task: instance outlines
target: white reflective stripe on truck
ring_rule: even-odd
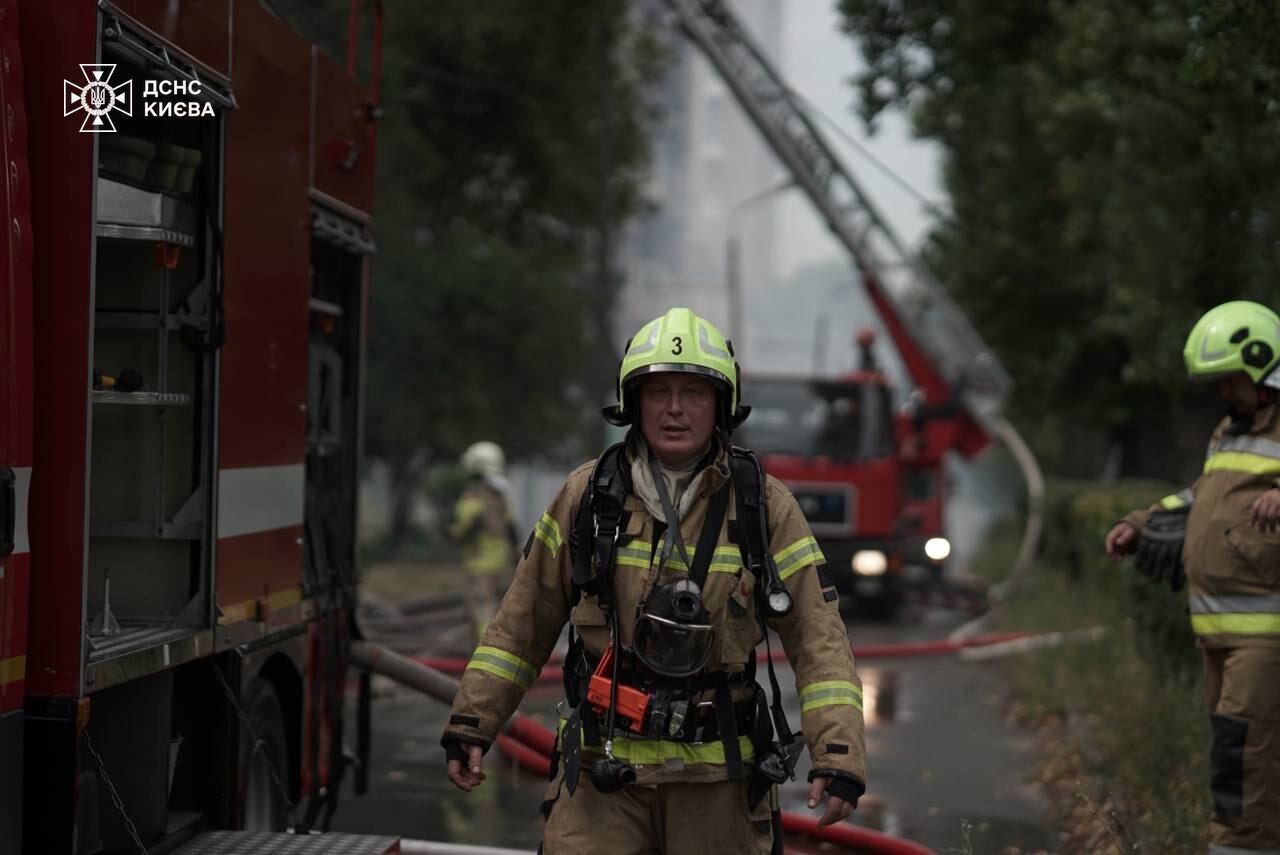
[[[305,464],[300,463],[277,466],[249,467],[219,470],[217,525],[217,538],[221,539],[303,525],[304,515],[305,479]]]
[[[13,470],[15,474],[15,498],[16,502],[15,521],[15,540],[14,555],[28,553],[30,549],[28,530],[28,515],[29,493],[32,468],[28,467],[15,467]]]

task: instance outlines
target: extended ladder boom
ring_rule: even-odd
[[[797,98],[722,0],[664,0],[687,35],[706,56],[764,138],[858,265],[879,311],[891,310],[915,343],[927,353],[933,366],[978,422],[988,423],[1000,414],[1011,383],[1003,367],[929,269],[905,247],[802,108]],[[884,319],[892,326],[895,318]]]

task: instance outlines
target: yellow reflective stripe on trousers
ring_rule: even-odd
[[[1203,472],[1207,473],[1214,471],[1232,471],[1255,475],[1272,476],[1280,475],[1280,459],[1247,452],[1220,451],[1211,455],[1206,461]]]
[[[545,512],[535,525],[534,536],[548,548],[554,558],[562,544],[562,538],[558,522],[551,516]]]
[[[814,537],[806,536],[773,555],[780,577],[783,581],[805,566],[826,561]]]
[[[1261,635],[1280,634],[1280,614],[1272,613],[1241,613],[1237,614],[1191,614],[1191,625],[1194,632],[1198,635],[1234,634],[1239,635]]]
[[[511,682],[523,689],[528,689],[538,675],[538,671],[529,663],[503,650],[493,647],[481,646],[476,649],[466,668],[483,671]]]
[[[663,740],[651,740],[620,733],[613,737],[613,752],[615,757],[635,765],[663,765],[679,761],[685,765],[704,764],[725,765],[724,742],[686,743]],[[741,756],[744,761],[754,759],[754,748],[748,736],[742,736],[738,739]],[[585,741],[581,743],[584,751],[603,752],[603,747],[586,746]],[[563,732],[566,722],[562,718],[557,730]]]
[[[862,692],[856,685],[847,681],[825,681],[804,686],[800,691],[802,713],[828,705],[850,705],[862,712]]]

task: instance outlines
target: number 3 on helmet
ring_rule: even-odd
[[[718,388],[717,426],[730,431],[737,428],[749,415],[750,407],[742,406],[739,401],[740,367],[735,360],[732,345],[713,324],[686,308],[673,308],[664,315],[645,324],[628,340],[620,366],[615,392],[618,403],[603,410],[604,418],[616,427],[632,424],[638,412],[636,390],[642,377],[652,373],[679,372],[696,374],[712,380]]]

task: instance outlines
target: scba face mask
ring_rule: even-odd
[[[636,623],[634,651],[637,659],[657,675],[674,678],[690,677],[702,670],[709,659],[715,636],[714,629],[703,603],[699,586],[691,579],[681,579],[656,589],[647,602]]]

